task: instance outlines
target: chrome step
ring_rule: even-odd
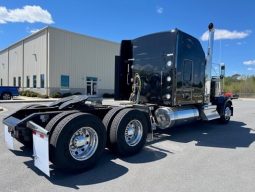
[[[209,121],[220,118],[220,116],[217,110],[217,106],[215,105],[204,105],[201,110],[201,118],[206,121]]]

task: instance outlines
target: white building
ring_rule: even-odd
[[[119,55],[119,44],[117,43],[91,37],[71,32],[66,31],[51,27],[47,27],[28,37],[1,51],[0,52],[0,86],[18,86],[23,90],[29,90],[43,94],[50,95],[55,92],[59,92],[63,93],[68,92],[80,92],[83,94],[96,94],[101,95],[104,93],[113,93],[114,89],[114,77],[115,55]]]

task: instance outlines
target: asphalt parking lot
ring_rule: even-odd
[[[0,191],[8,192],[51,191],[87,191],[91,192],[96,191],[126,192],[145,191],[172,191],[176,192],[180,191],[197,192],[219,192],[223,191],[228,192],[250,192],[255,190],[255,100],[234,100],[234,116],[228,125],[221,125],[216,122],[191,124],[168,130],[156,135],[155,141],[148,143],[142,152],[134,156],[127,158],[118,158],[106,150],[103,156],[95,168],[78,175],[65,174],[55,170],[51,171],[51,178],[47,177],[39,171],[33,165],[32,156],[32,152],[23,147],[20,143],[15,143],[17,150],[13,151],[9,151],[5,146],[2,119],[9,114],[28,103],[1,103],[0,106],[8,110],[0,113]]]

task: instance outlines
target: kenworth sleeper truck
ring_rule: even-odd
[[[120,56],[116,56],[115,71],[115,99],[130,101],[117,106],[103,105],[100,98],[86,95],[63,98],[47,106],[34,104],[27,106],[4,118],[3,122],[5,126],[5,141],[9,149],[14,149],[13,138],[26,145],[33,146],[34,164],[46,174],[50,176],[49,167],[51,161],[57,168],[70,171],[80,172],[93,166],[99,159],[103,151],[107,147],[113,152],[123,156],[128,156],[137,153],[144,147],[148,135],[153,135],[153,131],[157,129],[167,129],[179,124],[196,120],[201,121],[210,121],[216,119],[223,123],[228,123],[233,113],[232,101],[227,97],[220,95],[218,78],[211,75],[214,29],[212,22],[209,26],[209,36],[208,51],[205,55],[199,40],[177,29],[169,31],[146,35],[132,40],[123,40],[121,44]]]

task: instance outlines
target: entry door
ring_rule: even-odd
[[[86,80],[86,86],[87,84],[86,89],[87,95],[97,95],[97,78],[95,77],[87,77]]]

